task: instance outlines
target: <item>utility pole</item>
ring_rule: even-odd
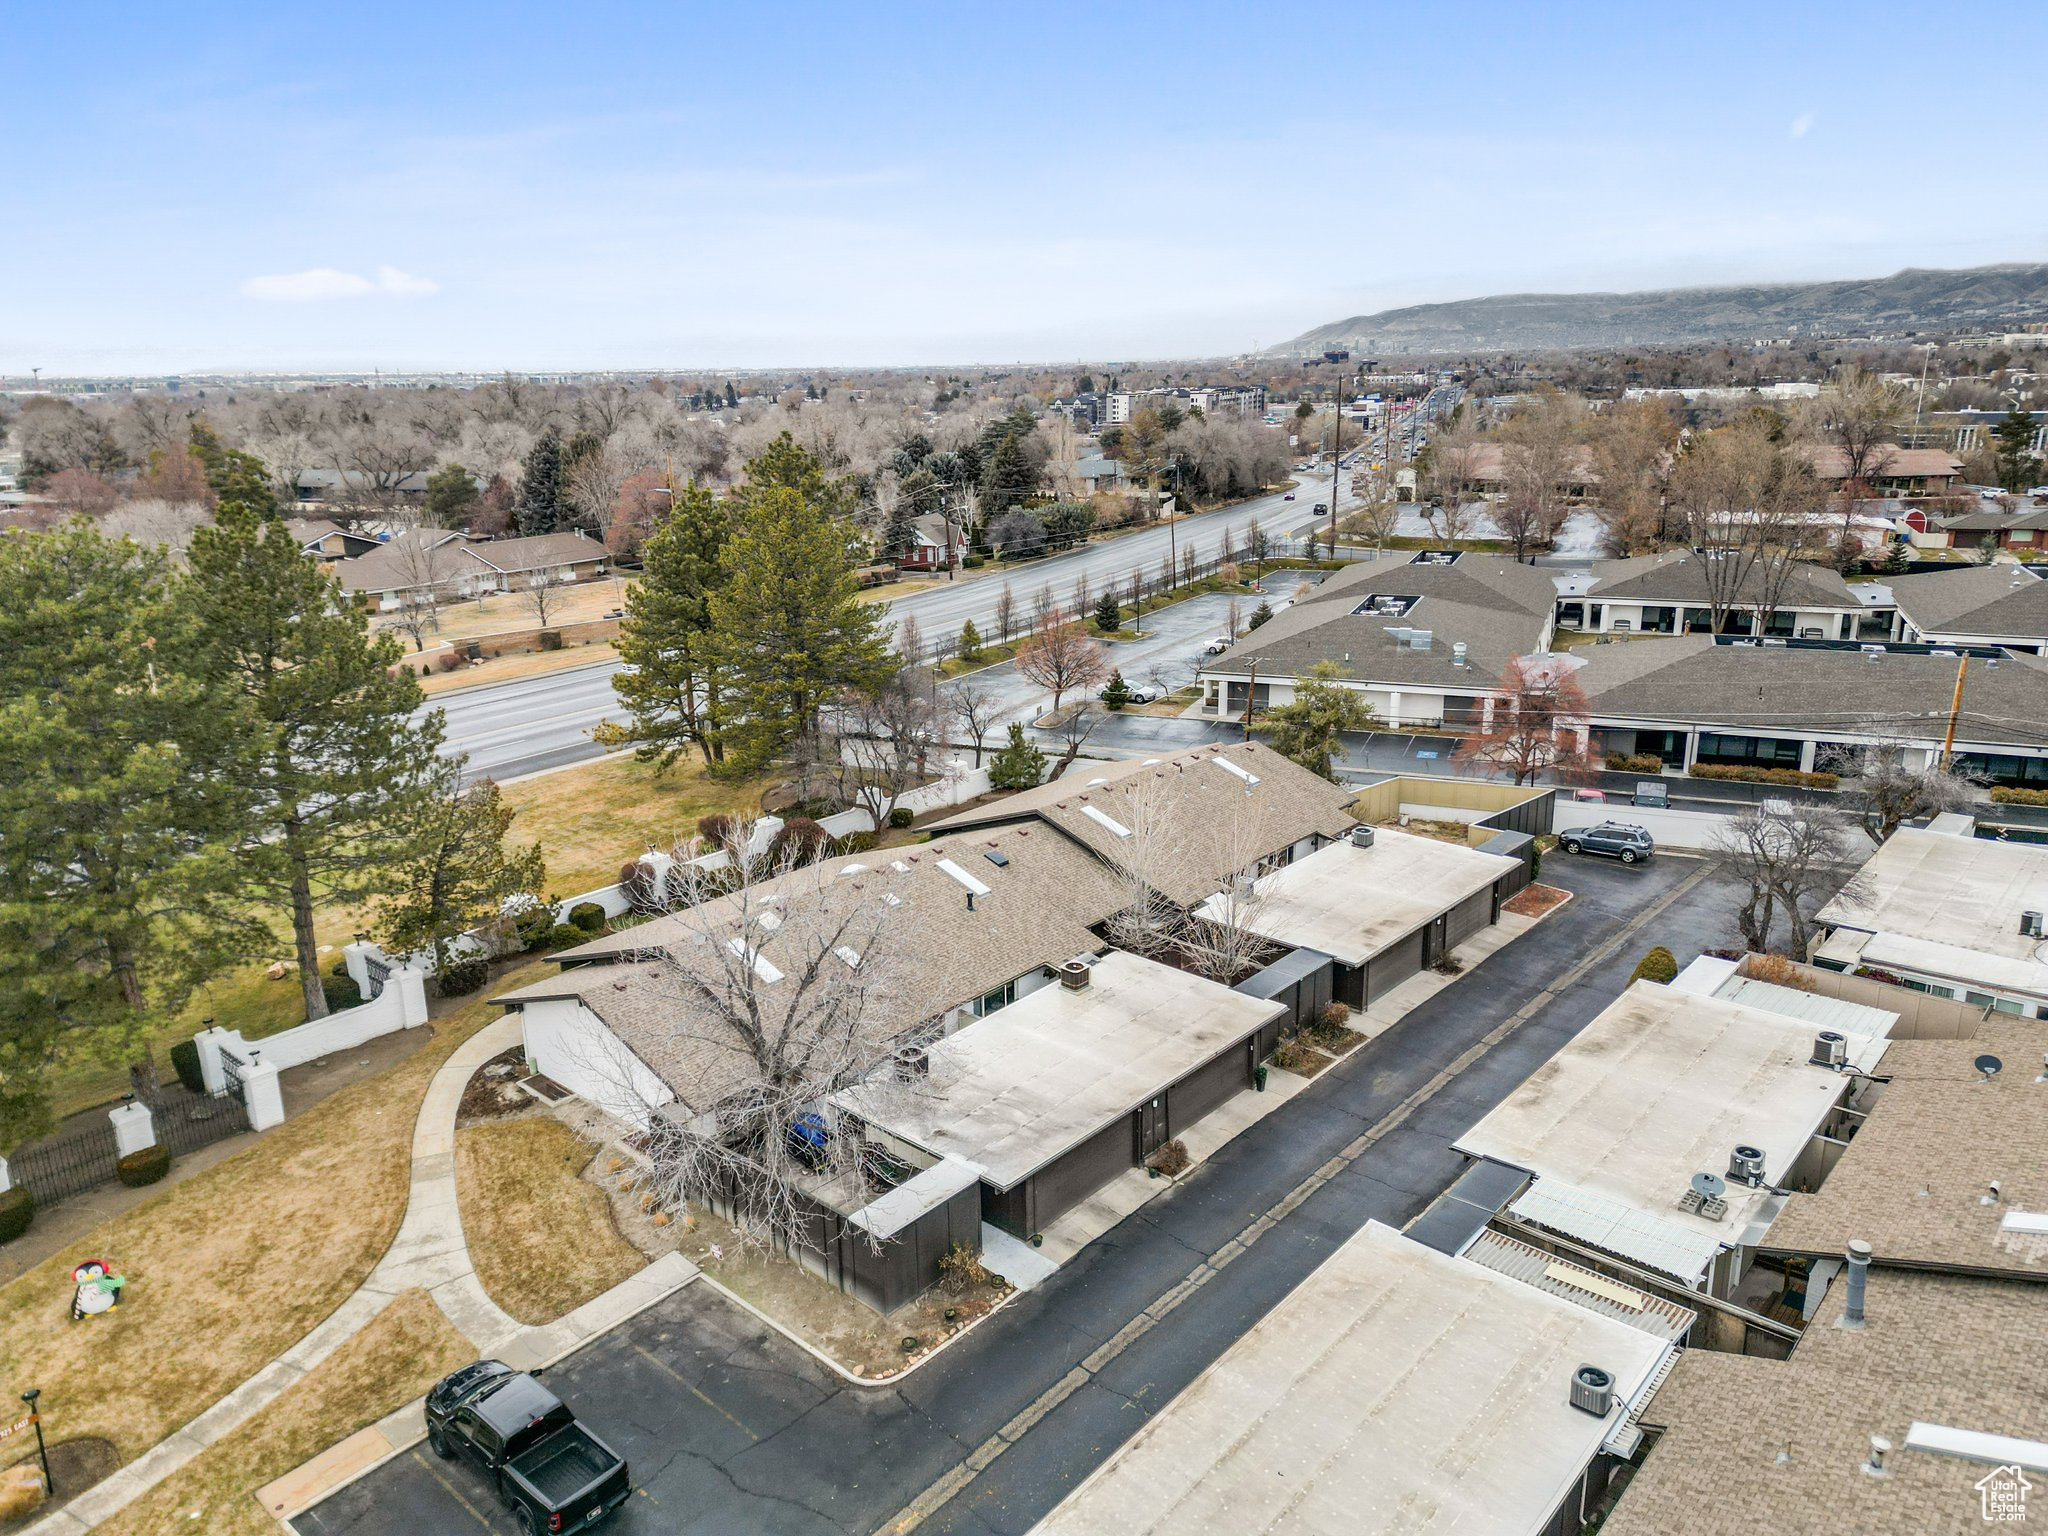
[[[1253,705],[1257,683],[1255,663],[1248,679],[1243,725],[1244,739],[1250,740],[1252,735]]]
[[[1970,656],[1966,650],[1960,658],[1940,763],[1941,768],[1945,771],[1950,767],[1953,755],[1953,745],[1958,725],[1962,696]]]
[[[1338,507],[1341,479],[1341,430],[1343,418],[1343,404],[1341,398],[1337,402],[1337,409],[1333,419],[1332,440],[1332,485],[1330,505],[1329,559],[1335,561],[1338,536]]]

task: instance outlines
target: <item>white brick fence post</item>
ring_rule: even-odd
[[[157,1140],[150,1111],[146,1105],[132,1101],[118,1106],[108,1113],[115,1133],[117,1153],[122,1158],[155,1145]]]
[[[4,1157],[0,1157],[0,1193],[4,1193],[12,1187],[7,1161]]]
[[[259,1059],[253,1059],[243,1073],[244,1100],[251,1130],[260,1132],[281,1124],[285,1119],[278,1068],[275,1064]]]

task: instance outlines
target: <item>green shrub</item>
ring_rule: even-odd
[[[559,630],[551,629],[540,630],[538,637],[539,649],[544,652],[559,651],[563,645],[563,638]]]
[[[969,554],[962,559],[962,567],[966,569],[979,569],[986,565],[986,557],[975,554]]]
[[[1664,761],[1658,754],[1606,754],[1603,759],[1603,766],[1606,771],[1625,773],[1658,774],[1663,771]]]
[[[468,996],[483,986],[488,976],[488,962],[479,955],[453,961],[439,969],[435,978],[437,990],[442,997]]]
[[[329,975],[321,977],[321,989],[330,1013],[358,1007],[363,1000],[360,990],[353,979],[344,974],[340,976]]]
[[[1044,778],[1046,760],[1043,751],[1025,737],[1021,725],[1013,722],[1008,726],[1008,742],[990,759],[989,770],[992,788],[1008,790],[1035,787]]]
[[[1099,598],[1095,606],[1094,621],[1097,627],[1105,633],[1114,632],[1122,626],[1121,604],[1113,591],[1105,591]]]
[[[571,923],[559,923],[548,928],[535,948],[550,952],[586,942],[591,937],[587,931]]]
[[[770,864],[776,868],[808,866],[825,856],[832,845],[832,837],[815,818],[805,815],[790,815],[771,840],[768,850]]]
[[[888,821],[891,827],[899,830],[909,828],[914,820],[914,813],[907,807],[897,806],[890,811]]]
[[[199,1094],[206,1092],[201,1059],[195,1043],[188,1038],[174,1043],[170,1048],[169,1054],[172,1067],[181,1084],[192,1093]]]
[[[122,1184],[132,1188],[143,1187],[160,1181],[168,1172],[172,1163],[169,1149],[159,1144],[144,1148],[119,1159],[116,1166],[117,1176]]]
[[[8,1242],[20,1236],[30,1228],[35,1212],[35,1201],[27,1189],[17,1186],[0,1192],[0,1243]]]
[[[1991,800],[1998,803],[2028,805],[2048,805],[2048,790],[2037,790],[2009,787],[1993,787],[1989,793]]]
[[[1675,957],[1667,947],[1659,945],[1646,952],[1631,974],[1630,981],[1645,980],[1667,984],[1677,977],[1678,969]]]
[[[1788,769],[1766,769],[1749,767],[1695,764],[1689,771],[1690,776],[1702,779],[1749,782],[1821,790],[1833,790],[1839,787],[1840,775],[1828,772],[1806,772]]]
[[[854,831],[838,840],[835,849],[836,854],[844,856],[862,853],[873,850],[877,844],[876,834],[868,831]]]
[[[600,904],[586,901],[575,904],[568,914],[568,923],[585,933],[595,935],[602,930],[606,922],[606,912]]]
[[[1112,712],[1119,712],[1131,702],[1131,695],[1128,685],[1122,677],[1120,670],[1113,670],[1107,684],[1102,691],[1101,698],[1106,708]]]

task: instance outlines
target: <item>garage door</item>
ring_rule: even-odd
[[[1250,1059],[1247,1047],[1241,1042],[1171,1087],[1168,1095],[1171,1135],[1178,1137],[1191,1125],[1250,1086]]]
[[[1492,918],[1493,893],[1490,887],[1459,904],[1450,914],[1447,933],[1447,946],[1453,947],[1488,925]]]
[[[1419,973],[1422,968],[1423,933],[1419,929],[1372,958],[1368,973],[1367,1003],[1374,1002],[1405,980]]]

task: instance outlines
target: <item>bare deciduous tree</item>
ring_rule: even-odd
[[[938,696],[928,669],[906,665],[875,690],[859,692],[846,706],[840,716],[840,745],[843,756],[854,770],[854,795],[879,827],[885,826],[901,795],[925,780],[932,757],[946,752],[948,711]]]
[[[1665,539],[1665,496],[1677,438],[1677,425],[1668,409],[1656,400],[1618,401],[1593,422],[1589,445],[1600,480],[1599,515],[1605,552],[1615,558],[1655,551]]]
[[[991,693],[970,683],[962,682],[954,686],[947,695],[947,703],[954,719],[959,722],[962,733],[973,744],[975,768],[982,766],[986,740],[1002,721],[1005,710]]]
[[[1674,470],[1671,483],[1675,504],[1684,517],[1687,540],[1700,556],[1712,631],[1725,632],[1731,614],[1748,610],[1758,633],[1767,627],[1799,562],[1814,551],[1822,496],[1810,466],[1800,454],[1773,440],[1765,423],[1749,418],[1694,439]]]
[[[1858,750],[1844,750],[1828,758],[1819,766],[1843,774],[1846,805],[1871,842],[1881,845],[1905,822],[1942,813],[1972,809],[1983,797],[1980,787],[1966,776],[1931,758],[1916,768],[1908,765],[1909,754],[1915,750],[1897,738],[1888,738]]]
[[[544,629],[551,627],[551,621],[559,615],[567,599],[570,582],[557,566],[539,567],[530,572],[519,594],[521,605],[532,614],[539,628]]]
[[[1456,759],[1490,773],[1505,773],[1518,785],[1529,784],[1545,773],[1571,778],[1584,769],[1586,754],[1581,738],[1588,719],[1588,702],[1565,657],[1544,656],[1514,659],[1505,668],[1494,693],[1489,721],[1459,744]]]
[[[1086,689],[1104,681],[1111,670],[1102,646],[1088,636],[1081,625],[1063,615],[1051,612],[1039,624],[1033,634],[1019,647],[1016,660],[1020,674],[1052,695],[1052,710],[1057,713],[1066,694]]]
[[[995,604],[994,615],[998,643],[1007,643],[1016,626],[1016,606],[1011,584],[1006,580],[1000,587]]]
[[[669,877],[685,886],[673,923],[687,931],[663,947],[652,983],[663,1002],[661,1058],[700,1064],[691,1076],[671,1073],[674,1101],[654,1104],[629,1063],[595,1064],[620,1096],[635,1098],[650,1127],[651,1193],[667,1207],[708,1206],[725,1215],[749,1242],[784,1251],[817,1245],[820,1204],[805,1191],[837,1179],[862,1189],[867,1170],[861,1121],[841,1106],[840,1095],[859,1088],[919,1092],[907,1062],[935,1032],[916,969],[904,963],[896,923],[909,906],[890,899],[898,877],[883,869],[839,879],[824,865],[801,867],[742,857],[714,873],[681,863]]]
[[[424,634],[439,627],[438,612],[448,597],[453,576],[452,557],[447,544],[426,530],[414,529],[400,536],[393,552],[395,572],[399,579],[398,605],[389,622],[413,640],[416,653],[424,651]]]
[[[1838,811],[1815,805],[1800,805],[1791,814],[1759,805],[1723,820],[1710,834],[1708,847],[1722,875],[1743,893],[1736,917],[1740,938],[1747,949],[1760,953],[1782,952],[1803,960],[1808,951],[1813,931],[1813,914],[1838,892],[1855,893],[1857,860],[1852,851],[1856,845],[1848,822]],[[1782,917],[1786,931],[1785,948],[1774,950],[1774,937]]]

